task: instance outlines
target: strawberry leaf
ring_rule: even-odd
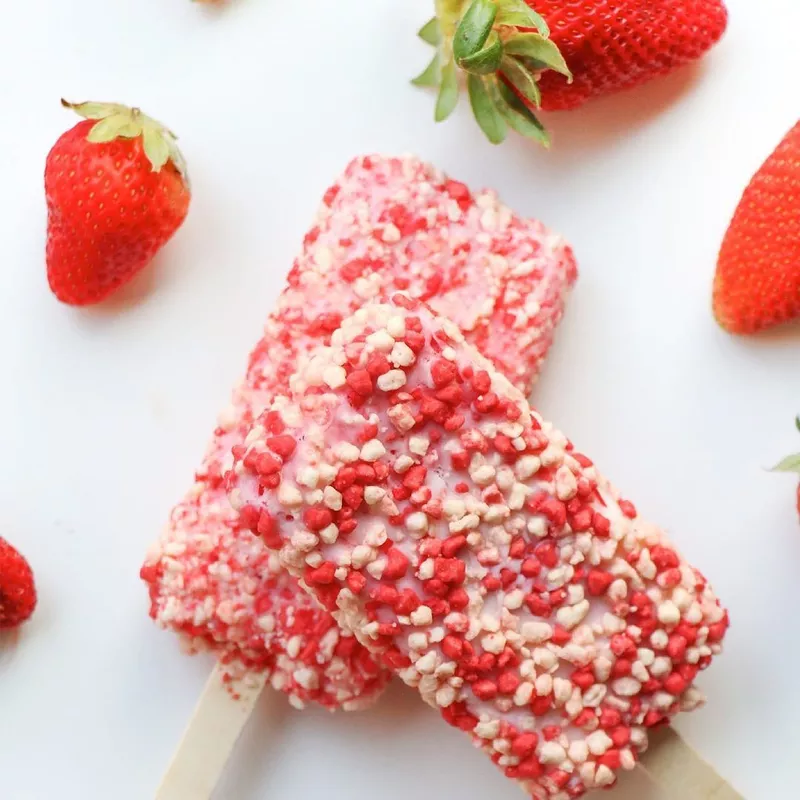
[[[411,81],[413,85],[421,87],[434,87],[439,86],[441,80],[440,57],[438,53],[436,53],[426,69]]]
[[[459,93],[458,88],[457,72],[455,63],[452,59],[446,63],[442,69],[442,78],[439,89],[435,110],[435,121],[440,122],[445,120],[450,116],[457,106]]]
[[[483,132],[492,144],[501,144],[507,136],[507,125],[494,103],[486,85],[487,79],[476,75],[470,74],[467,79],[468,94],[474,115]]]
[[[492,30],[497,12],[497,7],[492,0],[473,0],[463,16],[456,30],[453,42],[453,53],[457,63],[476,54],[482,49]]]
[[[441,41],[441,30],[438,19],[434,17],[425,24],[418,32],[419,38],[426,43],[433,46],[438,46]]]
[[[550,40],[536,33],[520,33],[508,39],[505,44],[505,52],[509,55],[516,55],[531,59],[544,68],[555,70],[572,80],[572,74],[557,46]]]
[[[532,9],[522,0],[501,0],[496,20],[496,25],[505,25],[524,28],[535,28],[544,36],[549,36],[550,30],[544,18]]]
[[[495,105],[511,128],[524,137],[531,139],[546,147],[550,147],[550,139],[543,125],[538,119],[502,81],[493,80],[489,86]]]
[[[135,138],[141,135],[143,131],[143,120],[129,117],[119,126],[117,136],[123,138]]]
[[[553,68],[571,78],[568,67],[555,44],[548,40],[550,32],[545,20],[529,7],[536,0],[435,0],[438,28],[430,21],[419,33],[425,40],[438,41],[439,59],[429,65],[413,82],[416,86],[429,86],[438,80],[439,89],[434,117],[439,122],[451,115],[458,102],[459,70],[464,72],[471,104],[480,126],[492,142],[501,142],[509,127],[549,147],[549,139],[541,123],[532,112],[541,107],[540,73]]]
[[[489,74],[495,72],[501,66],[503,55],[503,45],[499,37],[496,33],[492,33],[483,48],[473,55],[462,59],[458,63],[464,70],[472,74],[481,75]]]
[[[125,114],[121,113],[116,113],[97,122],[91,129],[87,136],[87,140],[94,143],[103,143],[112,141],[120,137],[132,138],[141,132],[141,126],[136,124],[132,118],[130,112]]]
[[[508,79],[524,98],[537,108],[541,107],[541,93],[536,80],[532,74],[515,58],[506,56],[502,59],[501,66],[501,71]]]
[[[515,56],[526,68],[529,72],[536,73],[549,69],[548,65],[533,58],[522,56]]]
[[[191,189],[191,182],[189,177],[187,164],[177,144],[176,137],[171,132],[167,131],[168,136],[166,140],[169,148],[169,159],[180,174],[187,189]]]
[[[159,172],[169,160],[171,155],[170,144],[163,132],[158,128],[151,125],[146,125],[143,130],[142,136],[143,140],[143,148],[147,157],[151,164],[151,168],[153,172]]]
[[[784,459],[775,466],[771,471],[780,472],[788,472],[800,474],[800,452]]]
[[[61,98],[61,103],[63,107],[70,109],[86,119],[101,120],[119,113],[127,112],[130,110],[123,105],[111,103],[87,102],[74,104]]]

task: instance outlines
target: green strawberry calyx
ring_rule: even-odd
[[[465,74],[468,94],[475,120],[491,143],[499,144],[506,138],[509,128],[547,147],[550,142],[547,132],[535,113],[541,106],[540,76],[547,70],[555,70],[571,82],[572,75],[558,48],[551,39],[547,22],[522,0],[436,0],[436,16],[419,30],[419,38],[436,48],[436,53],[426,69],[412,81],[416,86],[438,88],[435,116],[437,122],[447,119],[457,107],[459,93],[459,72]]]
[[[794,473],[800,475],[800,453],[798,453],[785,458],[774,467],[773,466],[772,471]],[[800,431],[800,416],[798,416],[795,421],[796,428]]]
[[[132,139],[141,137],[143,149],[153,172],[160,172],[167,163],[171,163],[178,171],[184,182],[188,187],[188,174],[185,160],[177,144],[177,136],[163,124],[141,112],[138,108],[125,106],[120,104],[91,102],[71,103],[62,99],[62,106],[72,110],[85,119],[97,121],[87,134],[87,141],[100,144],[113,141],[119,138]]]

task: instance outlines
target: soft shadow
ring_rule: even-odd
[[[762,345],[768,346],[779,343],[781,344],[797,340],[800,336],[800,319],[798,319],[758,333],[750,336],[746,336],[732,335],[735,340],[751,342],[757,346]]]
[[[118,315],[123,312],[133,310],[150,297],[157,289],[168,286],[181,273],[187,270],[188,252],[179,246],[173,247],[171,241],[163,250],[159,251],[148,265],[106,299],[94,305],[84,307],[80,309],[87,317],[102,318]]]
[[[667,794],[650,779],[642,769],[638,768],[631,772],[623,773],[613,790],[613,800],[667,800]],[[587,796],[587,800],[601,800],[609,796],[607,791],[594,791]]]
[[[0,667],[11,661],[13,657],[20,640],[21,636],[19,629],[5,631],[0,631]]]
[[[714,346],[721,352],[726,352],[751,361],[757,365],[767,363],[772,354],[778,355],[786,350],[796,347],[800,339],[800,319],[751,335],[740,334],[732,334],[724,330],[713,321],[707,323],[714,328],[712,333]]]
[[[553,143],[550,151],[542,152],[540,148],[531,148],[528,142],[519,137],[510,138],[504,146],[516,147],[518,158],[541,162],[573,164],[576,159],[591,159],[597,151],[649,124],[684,97],[701,78],[707,67],[705,61],[690,64],[664,77],[658,78],[642,86],[588,102],[584,107],[569,112],[553,112],[542,115],[543,121],[550,132]]]
[[[268,686],[263,692],[236,746],[222,778],[213,796],[222,800],[234,796],[257,797],[272,771],[270,767],[270,758],[280,757],[281,747],[287,722],[291,713],[289,704],[285,697]]]
[[[664,77],[656,79],[642,86],[590,102],[584,108],[568,113],[548,114],[547,122],[553,133],[554,151],[595,149],[606,146],[609,140],[618,138],[622,135],[642,127],[661,114],[681,99],[700,78],[706,67],[704,62],[696,62]]]
[[[231,6],[241,4],[241,0],[194,0],[195,5],[198,6],[203,14],[210,18],[216,18],[220,16]]]
[[[417,691],[408,687],[398,680],[393,680],[380,699],[379,703],[361,714],[374,715],[376,721],[380,720],[381,725],[390,725],[395,730],[399,724],[408,724],[413,720],[420,718],[426,718],[432,713],[430,708],[421,701]]]
[[[159,282],[162,259],[158,254],[154,260],[131,280],[108,298],[97,305],[87,306],[83,311],[90,316],[103,317],[118,314],[136,307],[152,294]]]

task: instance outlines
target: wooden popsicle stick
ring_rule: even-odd
[[[253,673],[240,680],[224,682],[225,667],[217,663],[206,685],[164,777],[155,795],[155,800],[209,800],[219,780],[236,743],[249,718],[266,682],[265,673]],[[233,692],[240,696],[234,699]]]
[[[743,796],[728,783],[695,751],[691,748],[673,727],[665,727],[650,735],[650,744],[643,758],[642,766],[651,778],[669,797],[678,800],[744,800]]]

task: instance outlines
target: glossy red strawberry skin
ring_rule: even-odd
[[[572,110],[593,98],[636,87],[658,76],[664,75],[699,58],[721,38],[727,26],[728,12],[720,0],[526,0],[527,4],[544,17],[550,27],[552,40],[559,48],[574,76],[571,84],[562,76],[550,70],[541,76],[542,106],[545,110]]]
[[[45,171],[45,187],[48,211],[47,274],[51,289],[59,300],[70,305],[86,305],[100,302],[144,268],[181,225],[188,212],[190,193],[181,175],[171,162],[155,173],[144,152],[141,137],[130,139],[121,138],[100,144],[88,142],[86,138],[95,122],[84,120],[62,135],[48,155]]]
[[[713,292],[713,310],[719,324],[733,334],[751,334],[800,317],[800,122],[787,135],[759,170],[747,186],[724,238],[719,254]]]
[[[37,597],[32,570],[23,556],[4,539],[0,536],[0,630],[7,630],[17,627],[29,619],[36,607]]]

